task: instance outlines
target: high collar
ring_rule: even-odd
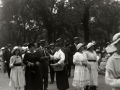
[[[120,60],[120,55],[119,55],[116,53],[114,53],[113,56],[115,58],[119,58]]]
[[[29,51],[28,52],[28,53],[32,53],[33,52]],[[33,53],[34,53],[37,51],[33,50],[35,51]]]

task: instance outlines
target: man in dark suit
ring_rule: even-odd
[[[50,64],[54,64],[54,60],[50,60],[49,63],[50,72],[51,84],[55,83],[54,82],[55,71],[53,69]],[[56,51],[54,45],[54,43],[51,43],[49,46],[49,53],[52,55],[54,55],[55,51]]]
[[[71,56],[70,44],[69,40],[66,40],[64,43],[65,45],[63,49],[63,51],[65,54],[65,58],[67,62],[68,75],[69,78],[71,75],[71,67],[72,63],[71,58],[70,54]]]
[[[79,37],[74,37],[74,42],[71,46],[70,44],[70,58],[68,59],[70,59],[69,63],[70,61],[69,68],[69,78],[71,75],[71,66],[74,66],[73,61],[73,56],[76,52],[77,50],[76,46],[77,46],[78,43],[79,45]]]
[[[49,90],[47,89],[48,87],[48,72],[49,60],[49,56],[47,51],[45,47],[45,40],[40,40],[40,46],[41,47],[37,48],[37,52],[40,58],[40,62],[42,67],[40,68],[42,68],[41,72],[42,76],[43,81],[44,80],[43,84],[44,88],[44,90]]]
[[[11,54],[11,50],[12,48],[11,43],[10,45],[9,43],[5,49],[4,53],[3,54],[3,59],[5,62],[8,75],[9,79],[10,77],[10,72],[11,70],[9,66]]]

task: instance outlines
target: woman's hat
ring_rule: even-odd
[[[76,46],[77,50],[78,50],[85,44],[81,43],[80,43]]]
[[[61,44],[60,43],[56,43],[55,46],[57,46],[61,47]]]
[[[117,44],[120,40],[120,33],[118,33],[114,35],[113,38],[112,43],[110,44],[114,45]]]
[[[11,52],[13,54],[16,50],[20,50],[21,49],[17,46],[15,46]]]
[[[88,42],[87,49],[88,49],[95,45],[95,43],[91,42],[89,44]]]
[[[2,47],[1,50],[4,50],[5,48],[6,47]]]
[[[112,44],[110,45],[108,45],[105,49],[107,53],[112,53],[116,51],[117,50],[115,46]]]

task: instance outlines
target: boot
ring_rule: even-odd
[[[85,90],[90,90],[90,88],[91,87],[87,86],[86,85]]]
[[[93,85],[92,90],[97,90],[97,88],[98,87],[94,86]]]
[[[90,86],[90,90],[93,90],[93,86]]]

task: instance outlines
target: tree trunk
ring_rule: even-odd
[[[87,5],[84,9],[85,10],[83,16],[83,22],[84,34],[84,38],[85,42],[89,42],[90,40],[89,35],[90,37],[89,29],[89,25],[88,27],[89,23],[89,19],[90,13],[89,12],[90,6]]]

